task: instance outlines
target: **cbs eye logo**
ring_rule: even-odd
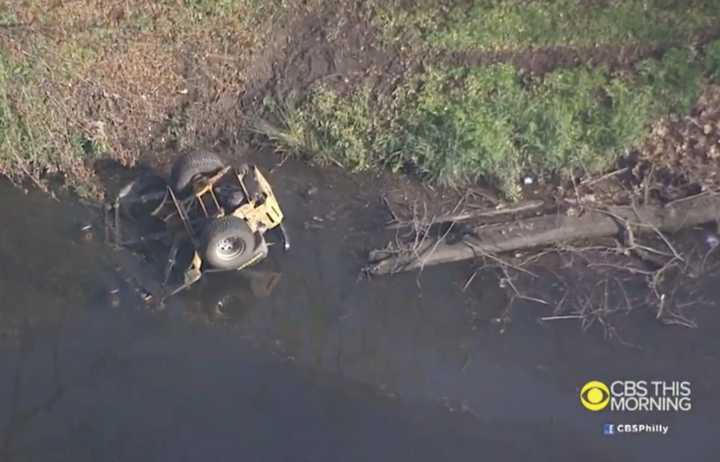
[[[587,410],[594,411],[599,411],[604,409],[608,404],[610,400],[610,392],[608,387],[603,383],[599,381],[590,381],[583,386],[580,392],[580,399],[581,403]]]

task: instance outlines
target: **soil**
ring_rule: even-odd
[[[655,46],[598,47],[582,50],[561,47],[490,53],[475,51],[444,53],[417,46],[389,45],[373,22],[373,5],[346,0],[310,6],[293,1],[284,14],[267,18],[250,34],[222,22],[216,24],[218,30],[195,31],[186,40],[173,42],[167,31],[145,32],[140,41],[127,38],[132,31],[121,28],[116,38],[121,54],[106,50],[88,77],[80,78],[65,86],[46,80],[43,91],[57,100],[61,110],[76,114],[93,141],[108,142],[106,157],[128,168],[139,164],[162,169],[183,149],[205,147],[238,153],[265,148],[262,138],[251,131],[257,118],[273,119],[266,103],[268,97],[289,105],[301,100],[314,85],[323,84],[342,94],[360,85],[370,85],[377,94],[389,94],[406,75],[428,65],[475,66],[509,61],[532,76],[541,76],[556,69],[575,65],[606,66],[615,71],[627,71],[644,58],[660,56],[672,43]],[[709,188],[716,180],[707,178],[699,160],[714,160],[715,131],[705,134],[705,125],[714,123],[714,113],[709,109],[715,102],[711,93],[699,104],[692,118],[703,127],[700,134],[689,121],[666,121],[635,158],[665,168],[670,174],[655,172],[663,184],[700,184]],[[122,8],[100,8],[89,18],[65,5],[56,5],[53,18],[60,18],[59,28],[39,25],[33,30],[43,38],[57,43],[81,30],[121,25],[126,13]],[[33,46],[32,13],[3,42],[10,53],[25,56]],[[133,11],[157,18],[169,13],[166,6],[138,1],[132,3]],[[400,179],[397,185],[407,185],[405,196],[439,197],[458,193],[427,190]],[[573,187],[556,183],[551,186],[526,188],[526,195],[554,196],[558,185],[568,192]],[[720,27],[697,32],[693,45],[700,47],[720,36]],[[639,167],[629,186],[635,187],[644,180],[644,164]],[[100,175],[109,162],[105,157],[94,166]],[[402,7],[413,8],[413,2],[399,3]],[[484,196],[492,196],[487,188],[482,188]],[[163,40],[168,39],[173,45],[168,47]],[[491,197],[488,204],[498,201]]]
[[[631,69],[638,62],[644,59],[660,57],[668,47],[661,47],[639,46],[618,47],[610,46],[596,47],[589,50],[585,50],[569,47],[555,47],[528,49],[515,51],[481,52],[483,51],[454,52],[445,58],[446,62],[453,66],[479,66],[503,63],[511,63],[522,71],[537,77],[541,77],[550,72],[563,68],[572,68],[582,64],[592,67],[605,66],[614,71]]]
[[[179,150],[201,146],[242,151],[258,146],[250,129],[257,117],[272,118],[265,104],[267,97],[290,104],[292,100],[299,100],[312,86],[321,82],[340,92],[371,80],[389,91],[409,67],[408,59],[399,50],[383,48],[370,21],[368,8],[356,2],[344,1],[325,5],[318,10],[309,10],[296,3],[289,7],[295,10],[280,18],[271,17],[258,29],[271,28],[272,32],[248,57],[246,48],[236,52],[228,51],[222,60],[210,61],[200,44],[187,43],[174,52],[174,58],[160,67],[176,80],[146,78],[143,82],[159,81],[167,84],[156,94],[165,96],[153,107],[153,114],[133,114],[130,100],[119,96],[128,92],[119,91],[110,94],[95,82],[85,82],[75,90],[74,96],[79,103],[72,109],[84,114],[88,120],[99,120],[118,132],[119,144],[112,157],[126,166],[132,166],[136,161],[153,167],[164,166]],[[124,81],[121,72],[125,69],[118,69],[117,81]]]
[[[243,98],[243,106],[257,110],[257,105],[262,103],[262,98],[268,94],[283,97],[293,92],[303,93],[314,84],[320,81],[339,90],[382,73],[385,80],[392,80],[402,72],[401,68],[393,69],[393,65],[398,59],[397,53],[392,50],[384,50],[376,38],[377,34],[361,7],[348,2],[340,2],[345,4],[325,6],[323,11],[314,12],[292,19],[257,56],[249,70],[250,82]]]
[[[633,71],[636,64],[646,59],[659,58],[669,49],[679,45],[673,42],[653,46],[643,45],[613,46],[606,45],[583,49],[564,47],[531,48],[518,51],[501,51],[493,52],[477,51],[454,52],[437,57],[440,61],[456,67],[469,66],[478,66],[502,63],[511,63],[522,71],[535,77],[541,77],[550,72],[564,68],[572,68],[582,64],[591,67],[605,67],[614,72]],[[710,28],[697,34],[694,45],[700,48],[720,37],[720,28]]]
[[[273,118],[265,104],[268,97],[291,104],[302,97],[319,82],[342,93],[361,85],[372,85],[377,93],[390,93],[404,76],[419,67],[431,64],[475,66],[508,61],[534,76],[583,63],[592,66],[606,66],[615,71],[629,70],[640,60],[661,55],[672,43],[654,47],[598,47],[586,50],[559,47],[495,53],[476,52],[446,53],[388,45],[374,25],[370,6],[346,0],[312,9],[295,3],[291,12],[281,18],[269,18],[259,29],[273,27],[269,36],[250,53],[228,50],[221,60],[203,55],[204,42],[186,42],[178,49],[167,52],[151,42],[133,50],[132,58],[148,53],[158,58],[150,66],[133,58],[126,63],[109,60],[98,72],[106,78],[81,82],[73,87],[70,110],[84,114],[100,135],[104,130],[115,133],[121,146],[110,158],[97,161],[94,168],[104,185],[114,185],[147,169],[166,172],[176,155],[186,149],[207,148],[242,157],[253,151],[272,157],[269,147],[249,130],[256,118]],[[625,204],[651,181],[649,199],[667,201],[720,185],[713,170],[706,167],[720,157],[720,113],[714,109],[720,101],[718,88],[710,87],[687,119],[664,121],[656,126],[644,147],[623,161],[629,172],[591,185],[565,182],[555,178],[536,178],[522,189],[525,199],[542,199],[547,202],[546,210],[567,209],[569,201],[588,199],[592,202]],[[491,208],[504,206],[491,187],[480,185],[460,191],[426,186],[411,177],[396,178],[382,172],[375,175],[380,181],[379,194],[398,222],[444,215],[462,207]],[[719,27],[697,33],[696,43],[699,47],[720,36]],[[153,83],[153,89],[128,87],[128,81]],[[143,100],[131,99],[130,95],[142,95]],[[121,77],[131,73],[132,79]]]
[[[264,140],[249,130],[257,119],[274,119],[265,102],[268,97],[291,105],[301,100],[313,86],[321,83],[342,94],[360,85],[371,85],[377,93],[390,93],[406,74],[429,64],[472,66],[509,62],[537,78],[556,69],[584,64],[591,66],[604,66],[619,72],[632,70],[640,60],[659,57],[674,44],[651,46],[596,47],[587,50],[559,47],[524,50],[519,52],[461,52],[443,54],[436,51],[420,50],[413,51],[384,43],[372,21],[370,8],[356,2],[344,1],[325,5],[318,9],[305,9],[299,6],[283,20],[273,19],[273,30],[267,41],[248,58],[244,58],[243,83],[223,85],[212,82],[195,60],[192,44],[183,50],[180,71],[188,85],[188,93],[169,100],[166,121],[156,126],[143,149],[142,161],[154,167],[164,167],[180,147],[206,146],[243,153],[250,150],[264,150]],[[704,166],[713,160],[717,145],[715,137],[715,113],[711,110],[716,90],[710,89],[698,104],[691,119],[684,121],[667,121],[659,125],[646,145],[623,163],[633,168],[634,175],[619,176],[615,185],[604,182],[585,192],[614,203],[627,203],[627,191],[637,191],[645,179],[649,163],[658,167],[652,180],[659,183],[652,194],[652,199],[669,200],[715,184],[715,180]],[[421,198],[439,213],[459,201],[461,192],[431,190],[406,179],[386,180],[388,200],[412,197]],[[545,198],[552,204],[561,196],[575,196],[573,185],[546,178],[544,183],[524,188],[524,198]],[[478,205],[496,206],[500,201],[491,189],[478,185],[479,197],[485,198]],[[699,48],[720,36],[720,28],[711,28],[697,34],[696,41]],[[182,136],[167,135],[176,124],[181,126]],[[708,124],[712,127],[710,133],[704,133]]]

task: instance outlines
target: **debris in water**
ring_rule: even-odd
[[[720,238],[717,234],[709,232],[708,232],[705,238],[705,242],[709,249],[715,249],[719,244],[720,246]]]
[[[312,229],[323,229],[324,227],[323,225],[313,222],[306,221],[304,224],[304,228],[307,230]]]
[[[318,187],[314,186],[309,187],[304,193],[305,198],[309,198],[317,194],[319,190]]]
[[[149,304],[153,299],[153,297],[151,293],[145,290],[143,290],[141,296],[143,301],[147,304]]]
[[[109,293],[109,299],[110,303],[113,308],[117,308],[120,304],[121,299],[120,298],[120,293],[119,289],[111,289]]]
[[[94,240],[95,236],[94,229],[91,223],[86,225],[82,226],[80,230],[80,236],[81,240],[86,242]]]

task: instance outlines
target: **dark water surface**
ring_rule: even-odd
[[[112,307],[104,293],[116,283],[111,252],[98,243],[79,243],[76,228],[95,213],[70,202],[56,203],[39,194],[25,195],[5,184],[0,188],[3,223],[0,239],[0,461],[172,461],[223,460],[293,461],[578,460],[718,460],[720,422],[720,318],[717,304],[697,313],[700,329],[667,328],[644,318],[628,319],[625,333],[638,349],[607,343],[599,332],[584,333],[571,321],[542,326],[534,320],[541,312],[537,305],[517,306],[513,325],[503,333],[486,320],[496,317],[505,303],[495,281],[479,281],[467,294],[460,291],[467,267],[451,266],[426,271],[419,283],[415,274],[367,281],[356,278],[366,249],[380,240],[369,232],[383,224],[372,190],[356,196],[353,186],[309,172],[302,178],[284,177],[282,169],[272,177],[286,211],[295,246],[288,255],[276,255],[262,267],[282,273],[280,283],[270,296],[236,300],[222,320],[210,314],[218,290],[238,284],[236,276],[209,282],[174,300],[164,313],[150,313],[124,292],[122,306]],[[693,409],[690,413],[623,414],[585,411],[578,402],[578,389],[589,379],[691,380]],[[670,435],[602,435],[603,423],[669,423]],[[309,182],[321,187],[309,200],[301,197]]]

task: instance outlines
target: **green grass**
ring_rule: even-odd
[[[720,81],[720,40],[718,40],[713,42],[708,45],[705,51],[705,66],[711,78],[717,81]]]
[[[248,24],[256,22],[267,18],[268,15],[275,15],[280,11],[291,6],[291,2],[287,0],[183,0],[183,6],[192,12],[194,17],[203,22],[204,18],[212,16],[218,17],[233,17],[239,15],[243,15]]]
[[[388,38],[415,36],[432,47],[453,50],[512,50],[533,47],[590,47],[606,45],[626,46],[636,44],[671,43],[686,43],[701,29],[718,25],[720,18],[720,2],[709,0],[676,1],[672,0],[615,0],[608,2],[594,2],[578,0],[475,0],[469,8],[463,1],[446,8],[439,2],[422,2],[411,10],[395,5],[381,7],[377,22],[386,32]]]
[[[641,141],[651,123],[669,113],[688,113],[708,79],[720,79],[720,40],[697,52],[693,39],[705,28],[720,25],[720,1],[628,0],[591,1],[571,0],[477,0],[473,2],[421,1],[406,9],[399,0],[371,1],[363,11],[371,11],[385,38],[416,56],[431,49],[424,72],[407,75],[392,94],[377,94],[368,81],[338,95],[330,85],[315,85],[301,101],[267,102],[280,121],[279,127],[261,123],[256,130],[268,135],[281,150],[360,171],[382,168],[413,172],[432,181],[456,186],[483,177],[509,197],[517,196],[519,178],[524,174],[598,173],[611,167],[620,155]],[[0,4],[0,25],[11,40],[0,41],[0,172],[15,179],[26,175],[38,181],[49,174],[61,173],[78,189],[91,190],[92,160],[101,155],[132,165],[144,148],[165,137],[169,146],[188,146],[199,141],[204,120],[215,116],[213,99],[219,94],[243,95],[254,53],[273,35],[272,18],[301,11],[325,14],[322,2],[286,0],[200,0],[73,3],[27,0],[11,8]],[[559,69],[539,79],[525,76],[509,64],[451,69],[435,58],[447,51],[523,50],[550,46],[575,47],[585,56],[596,46],[656,45],[677,43],[662,59],[642,61],[633,72],[615,74],[602,67]],[[343,29],[339,24],[326,24],[328,37]],[[181,95],[197,95],[190,105]]]
[[[91,196],[97,192],[88,180],[89,171],[85,167],[85,162],[90,159],[102,149],[99,143],[86,137],[74,126],[67,124],[59,106],[53,104],[37,85],[36,74],[41,71],[30,63],[13,64],[0,52],[0,173],[16,181],[31,179],[41,188],[46,188],[40,180],[48,175],[60,173],[65,175],[66,183],[82,195]]]
[[[339,96],[330,89],[322,85],[315,88],[307,100],[296,107],[291,103],[280,104],[270,100],[266,101],[266,108],[280,120],[282,127],[278,128],[263,122],[255,127],[255,131],[266,135],[275,143],[279,150],[292,154],[309,157],[315,162],[322,165],[335,164],[357,171],[384,166],[396,167],[392,158],[388,159],[387,155],[399,147],[394,144],[400,142],[394,133],[396,128],[393,124],[397,123],[401,116],[398,106],[406,99],[398,96],[394,99],[375,100],[374,96],[368,87],[359,88],[356,92],[346,96]]]
[[[663,103],[670,112],[684,114],[688,112],[697,100],[701,90],[702,81],[699,77],[704,73],[711,77],[714,72],[711,60],[701,60],[697,54],[687,49],[674,48],[665,53],[661,61],[649,59],[639,63],[637,67],[642,80],[647,84],[654,98]],[[719,42],[714,42],[708,47],[710,51],[717,46]]]
[[[661,46],[676,44],[659,59],[648,59],[621,73],[586,65],[551,72],[541,78],[527,76],[510,64],[450,69],[439,63],[405,79],[392,95],[374,93],[366,84],[340,96],[324,85],[316,87],[301,104],[277,112],[283,125],[280,129],[261,127],[283,151],[302,154],[322,164],[333,163],[357,170],[384,168],[414,172],[431,181],[458,186],[481,178],[495,185],[506,197],[517,198],[521,175],[594,175],[608,170],[629,150],[640,145],[652,124],[669,113],[687,114],[709,79],[720,78],[720,41],[709,44],[702,53],[692,44],[700,32],[720,22],[720,2],[695,0],[684,2],[665,0],[590,2],[575,0],[478,0],[467,2],[419,2],[405,8],[402,2],[375,3],[374,21],[387,43],[414,52],[431,49],[438,51],[514,51],[557,46],[573,48],[590,57],[593,47]]]
[[[411,170],[428,179],[450,185],[461,185],[479,178],[487,179],[508,197],[517,197],[520,177],[524,174],[545,175],[597,174],[610,169],[624,153],[642,140],[652,122],[671,112],[686,113],[697,98],[706,75],[717,72],[717,43],[709,47],[706,59],[682,49],[670,49],[661,60],[648,60],[638,65],[638,71],[632,75],[613,75],[606,69],[581,67],[555,71],[539,79],[527,81],[512,65],[502,64],[471,69],[433,68],[410,79],[391,95],[373,95],[368,87],[361,87],[349,96],[339,96],[321,85],[300,105],[283,113],[284,130],[275,131],[275,140],[285,151],[306,154],[321,163],[333,162],[356,170],[390,167],[395,170]]]

